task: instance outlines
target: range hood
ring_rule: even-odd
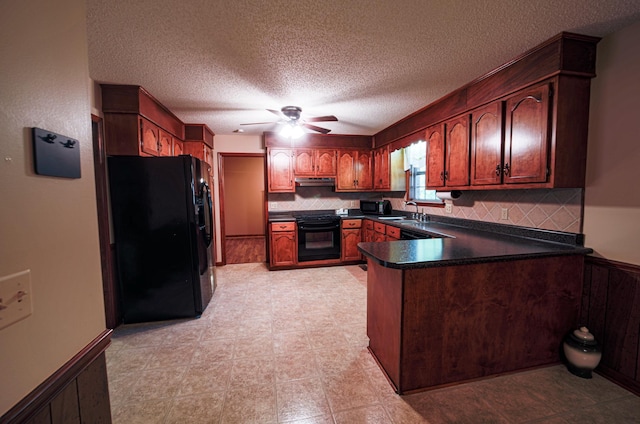
[[[299,178],[295,178],[295,185],[301,187],[310,187],[327,186],[331,186],[331,187],[335,186],[335,178],[329,177],[319,178],[313,177],[303,178],[297,177]]]

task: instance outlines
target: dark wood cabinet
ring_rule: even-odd
[[[296,149],[294,159],[294,172],[296,176],[329,177],[335,177],[337,170],[337,151],[334,149]]]
[[[469,185],[470,141],[469,114],[464,114],[445,123],[445,149],[446,159],[444,180],[447,187],[463,187]]]
[[[427,168],[426,185],[430,188],[440,188],[445,186],[445,139],[444,124],[438,124],[427,128],[425,136],[427,147]]]
[[[376,260],[367,259],[367,331],[370,351],[400,394],[559,362],[559,347],[566,332],[576,327],[578,318],[584,265],[584,256],[562,256],[435,267],[399,269],[382,267]],[[509,284],[504,284],[504,276],[509,276]]]
[[[357,261],[361,260],[361,255],[357,248],[357,244],[362,241],[362,219],[346,219],[341,222],[342,231],[341,256],[342,261]]]
[[[270,265],[275,267],[282,266],[291,266],[297,264],[297,247],[296,222],[272,222],[269,227],[270,243]]]
[[[547,183],[550,124],[549,120],[550,98],[550,84],[542,84],[522,91],[506,99],[505,147],[502,171],[504,184]]]
[[[181,140],[174,138],[173,147],[173,156],[177,156],[185,154],[184,153],[184,144]]]
[[[390,157],[389,146],[385,144],[385,146],[378,148],[373,151],[374,159],[373,158],[374,182],[374,190],[391,190],[390,165]]]
[[[470,141],[469,115],[465,114],[442,123],[428,128],[425,135],[427,143],[427,187],[432,189],[445,188],[461,188],[469,185]]]
[[[363,223],[363,241],[366,242],[373,242],[374,240],[374,234],[373,221],[368,219],[365,219]]]
[[[501,184],[503,163],[502,159],[503,149],[503,101],[497,101],[472,111],[471,116],[471,185],[492,185]]]
[[[268,192],[295,192],[292,151],[291,149],[283,149],[276,148],[272,149],[267,149],[268,186]]]
[[[158,156],[159,152],[160,138],[160,129],[154,124],[144,118],[139,117],[140,138],[139,141],[140,148],[139,153],[142,156]]]
[[[182,140],[184,136],[184,124],[164,106],[140,86],[103,84],[101,88],[102,94],[102,111],[104,115],[105,149],[107,155],[170,156],[174,154],[174,146],[175,140]]]
[[[158,156],[173,156],[173,138],[170,134],[163,130],[159,129],[158,153]]]
[[[400,228],[388,225],[386,225],[385,231],[386,235],[385,240],[388,241],[395,241],[400,240]]]
[[[368,150],[342,150],[338,152],[338,168],[336,186],[336,191],[365,191],[373,189],[372,158],[372,153]]]

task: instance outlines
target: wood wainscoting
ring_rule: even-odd
[[[266,239],[264,235],[258,235],[254,236],[249,235],[245,236],[225,236],[225,240],[226,264],[253,263],[266,262]]]
[[[111,423],[111,416],[105,355],[105,351],[110,343],[112,330],[108,329],[103,332],[65,364],[0,418],[0,423],[5,424],[23,423],[32,424],[50,424]]]
[[[581,317],[581,323],[587,326],[602,346],[602,361],[595,371],[640,396],[640,266],[622,263],[588,256],[585,263],[585,273]]]

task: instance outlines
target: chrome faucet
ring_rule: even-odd
[[[418,206],[416,202],[412,201],[408,201],[404,203],[406,204],[404,205],[412,205],[416,207],[416,211],[412,216],[413,219],[419,219],[419,217]]]

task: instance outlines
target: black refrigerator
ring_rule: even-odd
[[[187,155],[174,157],[113,156],[108,158],[108,168],[119,293],[122,319],[124,323],[157,321],[200,316],[211,299],[215,286],[212,256],[213,222],[211,195],[207,182],[206,169],[197,158]]]

